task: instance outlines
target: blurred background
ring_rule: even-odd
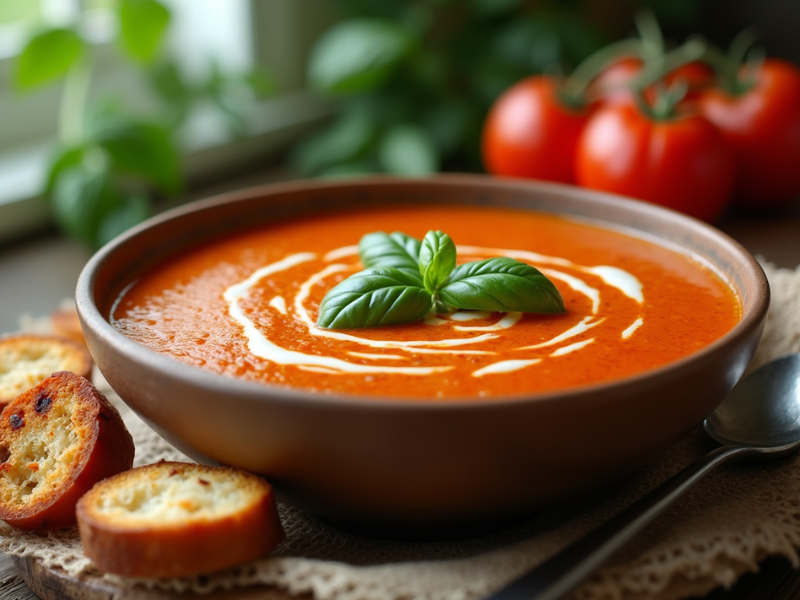
[[[794,0],[401,0],[0,0],[0,270],[31,271],[28,283],[35,290],[35,268],[24,264],[34,249],[54,244],[78,267],[64,269],[64,289],[72,289],[77,269],[93,249],[158,210],[217,192],[262,182],[305,177],[334,177],[373,172],[420,175],[444,171],[481,172],[480,130],[488,108],[503,90],[526,75],[545,72],[567,73],[595,50],[634,31],[634,15],[645,8],[657,18],[667,41],[681,42],[696,33],[725,48],[742,29],[755,25],[767,54],[800,62],[795,24],[800,23],[800,4]]]
[[[442,171],[482,171],[478,138],[487,109],[503,90],[526,75],[559,69],[566,73],[595,50],[632,32],[635,11],[650,9],[669,39],[679,41],[698,32],[724,48],[744,28],[755,24],[769,55],[800,59],[792,25],[800,20],[800,4],[791,1],[699,0],[131,0],[0,0],[0,240],[6,242],[40,231],[56,222],[60,230],[94,248],[165,204],[184,201],[194,192],[245,176],[309,177],[378,172],[418,175]]]

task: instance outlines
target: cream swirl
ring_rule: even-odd
[[[498,338],[503,332],[517,325],[521,317],[520,313],[504,313],[500,319],[488,325],[460,325],[472,320],[488,320],[492,314],[478,311],[461,311],[448,316],[434,316],[423,321],[427,326],[436,327],[449,323],[460,323],[452,327],[453,331],[464,332],[465,336],[446,339],[376,340],[348,333],[317,327],[306,307],[312,289],[335,275],[357,271],[360,266],[357,262],[344,263],[337,261],[358,256],[358,246],[346,246],[330,251],[321,258],[325,266],[302,282],[291,301],[277,295],[269,304],[272,309],[303,324],[309,335],[349,343],[354,342],[368,349],[388,349],[408,354],[467,354],[488,356],[497,355],[494,351],[463,347],[478,345]],[[591,313],[570,328],[542,342],[517,348],[515,353],[548,348],[549,354],[533,357],[507,358],[485,364],[471,372],[474,377],[506,373],[522,369],[581,350],[596,340],[586,334],[605,320],[599,313],[602,301],[601,290],[593,286],[580,275],[588,274],[599,278],[605,283],[641,305],[645,302],[642,285],[634,275],[616,267],[579,265],[563,258],[548,256],[526,251],[470,246],[458,246],[459,257],[482,258],[505,256],[533,264],[551,279],[559,281],[590,301]],[[412,375],[430,375],[451,370],[453,366],[398,366],[397,361],[409,360],[402,354],[348,351],[349,355],[375,364],[365,364],[325,355],[301,352],[282,347],[269,337],[269,332],[261,331],[239,305],[264,277],[319,259],[318,254],[307,252],[290,255],[281,260],[256,270],[246,279],[227,288],[223,294],[230,317],[241,325],[251,354],[271,362],[327,374],[362,373],[367,374],[378,373]],[[627,340],[643,323],[643,317],[639,316],[620,330],[620,337]]]

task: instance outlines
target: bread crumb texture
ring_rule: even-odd
[[[32,406],[16,406],[2,413],[3,427],[10,435],[5,436],[6,445],[0,449],[3,461],[0,465],[0,498],[4,504],[21,508],[39,500],[50,497],[63,482],[72,478],[72,474],[85,459],[86,440],[94,434],[86,423],[86,407],[70,402],[70,397],[74,392],[73,385],[60,389],[49,387],[40,391],[36,396]]]
[[[84,500],[84,509],[94,519],[111,523],[120,528],[163,527],[223,519],[232,517],[263,501],[264,495],[270,493],[271,488],[267,483],[256,476],[228,468],[176,463],[157,463],[126,472],[97,485]]]
[[[86,377],[90,375],[92,362],[87,350],[73,341],[52,336],[18,335],[0,339],[0,402],[6,403],[39,383],[53,373],[59,371],[70,371]]]
[[[13,400],[0,414],[0,518],[13,526],[24,529],[55,529],[75,524],[75,505],[79,498],[98,481],[132,467],[135,450],[133,440],[116,408],[85,378],[74,373],[60,370]]]

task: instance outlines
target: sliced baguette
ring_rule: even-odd
[[[5,405],[22,393],[36,385],[54,372],[61,371],[69,371],[90,379],[93,363],[92,358],[85,346],[67,338],[51,335],[27,334],[18,334],[0,338],[0,407]]]
[[[195,464],[163,461],[125,472],[97,484],[77,505],[77,520],[85,554],[102,570],[126,576],[147,577],[175,577],[212,572],[264,556],[274,550],[284,537],[271,487],[265,480],[251,473],[226,467],[210,467]]]
[[[61,528],[75,523],[75,506],[79,498],[99,480],[131,468],[134,456],[134,443],[117,410],[87,379],[73,373],[61,371],[54,374],[12,401],[0,416],[0,518],[16,528],[41,530]]]

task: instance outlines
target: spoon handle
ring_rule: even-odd
[[[752,447],[724,446],[710,452],[671,478],[608,521],[534,568],[491,595],[485,600],[556,600],[570,591],[599,567],[636,534],[652,521],[685,492],[716,467],[735,456],[752,453]]]

